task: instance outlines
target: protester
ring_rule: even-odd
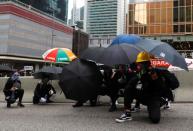
[[[56,94],[56,92],[53,86],[49,83],[49,79],[48,77],[44,77],[37,85],[34,91],[33,102],[33,104],[44,103],[48,103],[52,102],[50,99],[50,97],[54,94]]]
[[[22,103],[22,99],[24,94],[24,90],[21,87],[21,82],[19,76],[20,76],[18,72],[15,72],[7,81],[6,83],[3,91],[5,95],[5,99],[7,102],[7,107],[10,108],[11,106],[11,104],[15,103],[16,99],[19,98],[18,104],[16,104],[20,107],[24,107],[24,105]]]
[[[130,80],[125,88],[124,95],[124,106],[125,110],[121,117],[116,119],[116,122],[123,122],[128,120],[132,120],[131,111],[131,105],[133,101],[133,99],[137,99],[138,101],[144,105],[147,105],[149,114],[149,118],[151,119],[153,123],[158,123],[160,120],[160,113],[161,97],[164,93],[165,84],[164,80],[160,74],[158,74],[156,69],[152,68],[150,61],[150,57],[148,53],[144,52],[142,52],[138,54],[136,62],[137,66],[137,69],[136,76],[134,77]],[[142,86],[141,88],[136,88],[139,81],[141,82]]]

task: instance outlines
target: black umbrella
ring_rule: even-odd
[[[0,72],[13,72],[15,70],[12,70],[9,66],[5,65],[0,65]]]
[[[139,53],[144,50],[139,48],[134,45],[126,44],[114,44],[116,45],[112,45],[105,49],[99,57],[97,61],[96,59],[96,62],[111,66],[121,64],[130,64],[134,62],[135,62],[136,58],[138,54]]]
[[[105,48],[103,47],[91,47],[89,48],[88,48],[81,53],[80,58],[89,60],[96,61],[98,58],[99,60],[99,56],[101,55],[101,52],[102,54]]]
[[[188,70],[187,65],[184,58],[172,47],[168,44],[160,41],[147,39],[142,39],[137,43],[135,45],[143,49],[151,54],[155,55],[155,56],[163,58],[165,60],[174,66],[181,67],[183,69]]]
[[[38,71],[33,74],[34,78],[37,79],[41,79],[47,77],[51,80],[55,80],[59,79],[59,76],[62,71],[62,68],[60,67],[50,66],[48,67],[44,67]]]
[[[66,98],[79,101],[79,100],[83,101],[94,98],[98,95],[97,94],[98,86],[101,84],[102,78],[100,71],[97,68],[96,64],[94,62],[84,61],[86,60],[75,59],[77,60],[73,61],[68,65],[64,67],[60,78],[59,84],[66,97]]]

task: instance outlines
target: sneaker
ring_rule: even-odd
[[[131,113],[130,112],[126,112],[122,114],[120,118],[115,119],[116,122],[121,123],[123,122],[132,120]]]
[[[171,107],[170,102],[168,100],[167,102],[164,106],[163,108],[166,109],[170,109]]]
[[[140,112],[140,108],[136,107],[132,108],[131,107],[131,112]]]
[[[18,103],[17,106],[21,107],[25,107],[22,103]]]

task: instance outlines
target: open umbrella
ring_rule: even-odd
[[[187,65],[185,61],[185,58],[180,55],[173,47],[168,44],[167,43],[155,40],[145,39],[141,39],[140,41],[135,44],[137,46],[143,49],[151,54],[152,54],[158,57],[162,58],[172,65],[175,66],[179,67],[183,69],[188,70]]]
[[[124,44],[124,42],[120,40],[120,41],[113,44],[113,43],[110,45],[126,44],[133,45],[142,49],[143,49],[149,53],[158,57],[162,58],[174,66],[176,66],[186,70],[188,70],[187,65],[184,58],[171,46],[168,44],[167,43],[156,40],[146,39],[139,39],[134,42],[130,41],[129,38],[124,40],[126,41]]]
[[[81,53],[80,58],[89,60],[96,61],[98,58],[99,60],[99,58],[101,54],[101,52],[102,54],[105,49],[104,47],[91,47],[89,48],[88,48]]]
[[[51,80],[55,80],[59,79],[59,76],[62,71],[62,68],[60,67],[51,66],[47,67],[44,67],[33,74],[34,78],[37,79],[41,79],[47,77]]]
[[[133,34],[128,35],[124,34],[125,35],[120,35],[115,38],[112,42],[111,45],[113,45],[123,43],[135,44],[136,43],[140,40],[141,40],[141,37],[137,35]]]
[[[75,59],[76,58],[77,58],[75,55],[70,49],[66,48],[52,48],[54,49],[50,49],[45,52],[42,56],[44,60],[54,62],[69,62]]]
[[[0,65],[0,72],[13,72],[15,70],[12,70],[9,66],[5,65]]]
[[[96,62],[101,63],[105,65],[111,66],[121,64],[130,64],[134,62],[135,62],[137,56],[139,52],[143,51],[143,50],[133,45],[125,44],[115,44],[117,45],[113,45],[108,47],[103,51],[99,57],[100,58],[96,60]]]
[[[97,68],[96,64],[93,62],[86,61],[84,60],[76,59],[68,65],[64,67],[60,78],[59,84],[66,97],[66,98],[79,101],[80,100],[84,101],[90,99],[95,98],[97,95],[98,86],[101,84],[102,78],[100,71]]]

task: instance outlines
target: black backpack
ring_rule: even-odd
[[[166,82],[166,86],[167,86],[171,89],[173,90],[179,87],[180,85],[179,81],[178,80],[178,79],[175,74],[170,72],[171,71],[165,70],[161,70],[161,74],[164,78]]]

